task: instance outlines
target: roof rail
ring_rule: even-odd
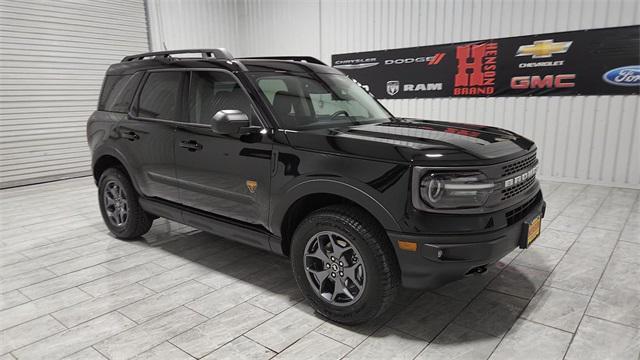
[[[172,57],[171,55],[182,54],[201,54],[203,59],[214,57],[213,58],[221,60],[230,60],[234,59],[233,55],[225,48],[216,48],[214,49],[198,49],[176,50],[166,51],[150,52],[127,56],[123,58],[121,62],[137,61],[142,60],[149,57],[161,57],[165,58]]]
[[[300,61],[317,64],[323,65],[327,65],[325,63],[318,59],[314,57],[308,56],[261,56],[259,57],[247,57],[239,58],[240,60],[245,59],[264,59],[281,60]]]

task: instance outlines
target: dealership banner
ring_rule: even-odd
[[[332,65],[363,85],[377,98],[385,99],[454,97],[519,96],[604,95],[621,95],[638,94],[640,90],[640,26],[621,27],[564,32],[494,39],[480,41],[332,55]]]

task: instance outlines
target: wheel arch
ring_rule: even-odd
[[[299,184],[290,189],[283,200],[273,210],[270,223],[272,231],[280,240],[280,247],[276,245],[273,250],[288,256],[292,237],[297,226],[307,215],[316,210],[330,205],[341,204],[351,205],[362,209],[378,222],[383,229],[399,231],[400,226],[394,216],[376,199],[359,188],[341,181],[322,179],[314,179]]]

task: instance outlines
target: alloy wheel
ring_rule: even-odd
[[[305,250],[304,263],[307,278],[311,286],[318,295],[330,304],[338,306],[349,306],[358,300],[362,295],[364,291],[366,280],[365,268],[360,254],[354,245],[344,237],[334,231],[324,231],[316,234],[308,240]]]
[[[103,194],[104,207],[108,218],[112,225],[119,227],[123,226],[127,220],[129,212],[129,206],[125,191],[121,183],[115,180],[110,180],[105,186]]]

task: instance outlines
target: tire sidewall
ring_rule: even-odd
[[[136,194],[127,176],[117,169],[108,169],[101,175],[98,187],[99,206],[105,224],[113,234],[119,237],[127,237],[131,226],[132,216],[133,206],[137,206],[137,201]],[[123,226],[116,226],[112,224],[107,215],[104,200],[104,193],[106,186],[111,180],[115,180],[121,185],[125,192],[127,199],[127,203],[129,210],[129,215]]]
[[[297,228],[293,238],[291,250],[291,261],[295,279],[304,295],[322,315],[331,318],[335,315],[341,316],[368,317],[375,315],[381,304],[380,272],[374,254],[361,234],[355,228],[338,216],[327,213],[322,213],[305,219]],[[305,251],[308,241],[316,234],[323,231],[333,231],[350,241],[360,254],[364,265],[366,278],[364,291],[361,297],[353,304],[346,306],[337,306],[329,303],[315,292],[306,275],[304,260]]]

